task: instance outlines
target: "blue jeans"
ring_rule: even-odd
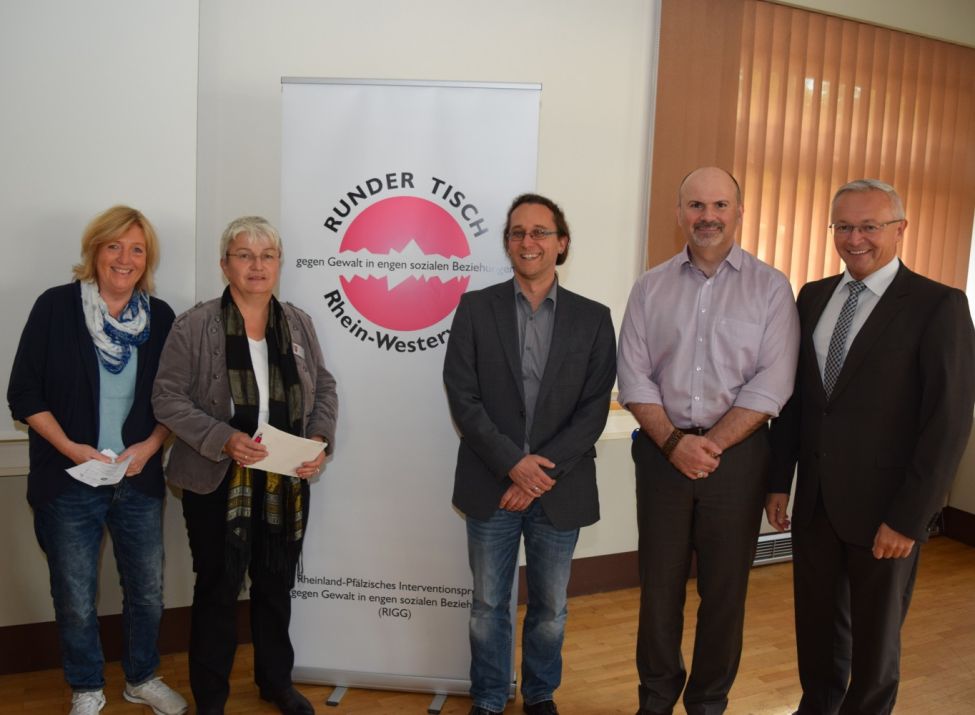
[[[567,614],[567,590],[573,552],[578,538],[579,529],[557,530],[548,519],[536,499],[524,513],[499,510],[486,522],[467,517],[469,561],[473,576],[473,599],[470,622],[471,664],[471,696],[476,706],[500,712],[507,703],[512,666],[514,624],[510,616],[510,602],[521,536],[525,539],[528,603],[523,632],[521,693],[525,704],[530,705],[552,698],[561,681],[562,660],[561,651]]]
[[[123,593],[122,631],[123,639],[122,666],[127,682],[137,685],[151,679],[159,663],[157,641],[162,609],[162,500],[148,496],[133,488],[124,477],[117,486],[92,487],[74,481],[58,497],[34,509],[35,534],[47,557],[66,682],[76,691],[98,690],[104,687],[104,659],[100,641],[96,605],[99,554],[105,527],[111,532]]]

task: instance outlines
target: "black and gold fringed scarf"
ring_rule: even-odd
[[[264,481],[262,514],[264,550],[256,557],[264,559],[270,573],[279,573],[292,588],[307,520],[308,485],[306,480],[268,472]],[[265,335],[268,356],[269,422],[272,426],[295,435],[301,435],[303,406],[301,388],[287,320],[278,301],[272,295]],[[259,395],[243,318],[227,288],[224,292],[221,304],[224,323],[227,373],[234,406],[234,415],[229,424],[249,435],[254,434],[258,425]],[[226,515],[227,573],[239,590],[251,557],[252,532],[251,525],[255,470],[234,463],[231,472]]]

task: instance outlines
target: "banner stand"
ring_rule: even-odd
[[[464,521],[450,503],[458,442],[442,384],[442,365],[453,314],[462,293],[510,279],[513,271],[501,245],[504,216],[514,196],[535,189],[541,86],[530,84],[282,78],[281,234],[284,242],[280,297],[311,314],[329,369],[338,381],[339,417],[333,455],[311,489],[310,516],[304,542],[303,571],[292,592],[292,638],[295,650],[294,681],[337,686],[328,700],[339,702],[348,687],[433,693],[432,710],[439,709],[448,694],[467,695],[469,688],[469,625],[471,586]],[[516,594],[513,590],[512,621],[516,614]]]

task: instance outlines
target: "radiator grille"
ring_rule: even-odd
[[[753,565],[764,565],[792,560],[792,546],[791,533],[785,532],[781,533],[763,534],[759,536]]]

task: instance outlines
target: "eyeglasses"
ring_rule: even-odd
[[[889,225],[903,221],[905,219],[901,218],[878,224],[871,223],[867,223],[855,226],[850,224],[842,223],[831,224],[829,227],[834,236],[844,236],[852,234],[856,229],[863,235],[869,237],[875,235]]]
[[[244,250],[233,252],[228,252],[226,257],[235,259],[243,263],[255,263],[259,258],[262,263],[274,263],[280,259],[280,254],[275,251],[265,251],[259,254]]]
[[[559,231],[555,230],[532,229],[531,231],[527,231],[520,229],[516,229],[508,232],[507,237],[509,241],[520,242],[524,240],[526,236],[537,241],[553,235],[558,235]]]

